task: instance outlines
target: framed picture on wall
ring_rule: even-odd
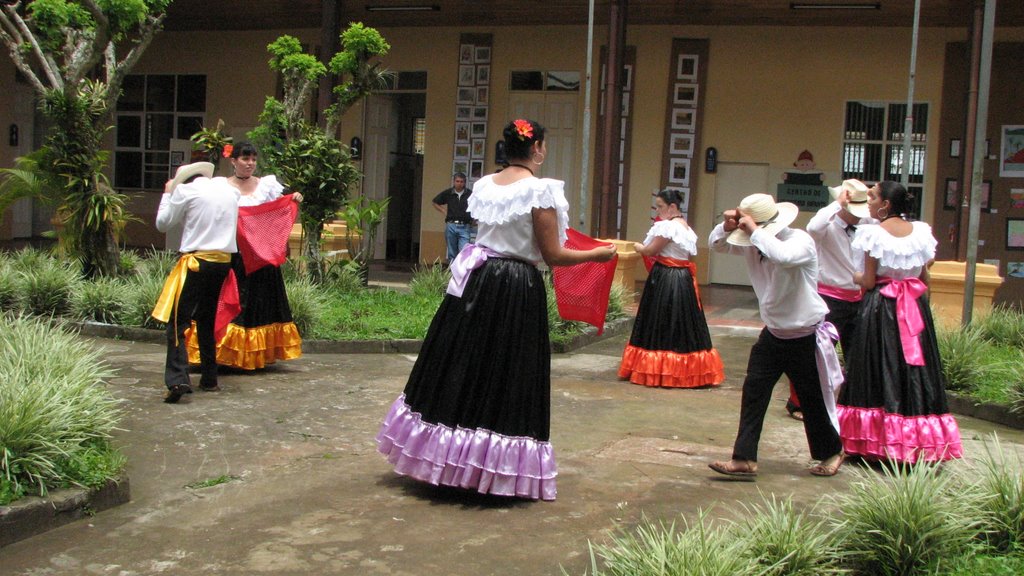
[[[455,160],[468,160],[470,156],[470,145],[463,143],[455,144],[454,151],[454,156]]]
[[[670,155],[679,155],[692,157],[694,145],[694,134],[690,133],[672,133],[670,136]]]
[[[477,180],[483,176],[483,160],[471,160],[469,164],[469,178],[473,180]]]
[[[693,131],[695,127],[696,111],[695,109],[685,109],[677,108],[672,110],[671,128],[675,130],[686,130]]]
[[[476,159],[481,159],[485,157],[486,151],[486,139],[480,138],[476,138],[472,140],[472,144],[470,154],[471,158]]]
[[[698,85],[690,83],[675,83],[673,93],[673,104],[683,106],[695,107],[697,103]]]
[[[475,63],[486,63],[490,62],[491,56],[491,46],[477,46],[475,49]]]
[[[472,64],[474,61],[474,46],[470,44],[464,44],[460,46],[460,53],[459,60],[460,64]]]
[[[452,174],[459,173],[467,174],[469,170],[469,160],[454,160],[453,165]]]
[[[682,54],[678,59],[676,80],[683,80],[696,81],[697,79],[698,67],[698,56]]]
[[[476,68],[476,85],[485,85],[489,84],[490,78],[490,65],[478,65]]]
[[[690,158],[669,158],[669,173],[668,182],[686,187],[689,185],[690,169]]]
[[[485,86],[480,86],[476,88],[476,105],[487,105],[489,97],[489,87]]]
[[[469,143],[470,139],[470,122],[456,122],[455,127],[455,143]]]
[[[457,104],[474,104],[476,97],[476,89],[469,87],[460,87],[457,91]]]
[[[999,166],[999,176],[1006,178],[1024,178],[1024,125],[1003,125],[1001,135],[1001,152]]]
[[[1007,262],[1007,276],[1017,278],[1024,278],[1024,262]]]
[[[482,138],[486,136],[486,122],[473,122],[470,133],[471,137],[476,138]]]
[[[472,116],[472,106],[457,106],[456,111],[456,120],[470,120]]]
[[[459,75],[458,86],[471,86],[475,85],[475,67],[471,64],[467,65],[463,64],[459,66]]]
[[[1006,250],[1024,250],[1024,218],[1007,218],[1006,223]]]
[[[477,106],[473,108],[472,117],[473,120],[486,120],[488,116],[488,106]]]
[[[956,210],[961,200],[959,190],[958,180],[954,178],[946,178],[945,184],[944,207],[945,210]]]

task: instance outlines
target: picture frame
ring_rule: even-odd
[[[475,73],[476,67],[471,64],[460,64],[459,69],[458,86],[473,86],[476,84],[475,79]]]
[[[1024,262],[1019,261],[1015,262],[1007,262],[1007,277],[1016,278],[1024,278]]]
[[[949,157],[954,158],[959,158],[961,153],[961,140],[958,138],[954,138],[950,140],[949,153]]]
[[[688,187],[690,182],[690,158],[669,158],[668,182],[679,185],[682,187]]]
[[[455,160],[468,160],[470,156],[470,145],[463,143],[456,143],[454,150],[454,156]]]
[[[489,86],[480,86],[476,88],[476,105],[487,105],[489,98]]]
[[[475,59],[475,49],[474,45],[470,44],[464,44],[460,45],[459,60],[460,64],[472,64]]]
[[[484,164],[483,160],[470,160],[469,165],[469,178],[472,180],[477,180],[483,176],[483,168]]]
[[[475,48],[474,61],[477,63],[489,63],[491,59],[491,46],[476,46]]]
[[[946,178],[945,183],[944,204],[943,206],[944,210],[956,210],[960,204],[961,200],[958,180],[954,178]]]
[[[470,139],[471,122],[455,122],[455,143],[469,143]]]
[[[478,121],[483,120],[487,120],[488,114],[488,106],[475,106],[472,111],[472,119]]]
[[[694,83],[675,83],[673,90],[673,104],[679,106],[696,107],[698,95],[698,85]]]
[[[1006,223],[1006,250],[1012,250],[1019,251],[1024,250],[1024,218],[1007,218]]]
[[[474,138],[471,142],[470,158],[477,159],[483,159],[486,154],[486,139],[482,138]]]
[[[671,125],[672,130],[683,130],[694,131],[696,119],[696,109],[690,108],[675,108],[672,110]]]
[[[170,164],[172,167],[177,166],[184,164],[184,152],[179,150],[177,151],[171,151],[170,156]]]
[[[476,89],[469,87],[460,87],[457,91],[457,104],[468,104],[470,105],[475,104],[476,98]]]
[[[683,54],[678,55],[676,79],[681,80],[696,81],[698,76],[698,68],[699,58],[697,55]]]
[[[456,120],[470,120],[472,117],[472,106],[457,106],[456,111]]]
[[[490,79],[490,65],[477,65],[476,68],[475,85],[489,85]]]
[[[691,133],[671,133],[670,140],[669,155],[680,155],[689,157],[693,156],[694,143],[695,135]]]
[[[470,133],[471,138],[481,138],[486,136],[486,122],[472,122]]]
[[[453,161],[452,170],[452,174],[460,173],[464,174],[468,174],[469,170],[469,160],[460,160],[462,159]]]
[[[999,159],[999,176],[1005,178],[1024,178],[1024,125],[1002,125],[1001,130],[1001,151]]]

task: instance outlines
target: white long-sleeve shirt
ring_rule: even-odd
[[[863,270],[863,254],[858,250],[854,250],[851,246],[853,235],[848,223],[840,217],[840,212],[844,210],[837,202],[833,202],[817,212],[808,223],[806,229],[817,245],[818,261],[818,283],[849,290],[859,291],[860,287],[853,280],[854,274]],[[876,223],[872,218],[863,218],[855,226]]]
[[[215,251],[230,253],[237,252],[236,233],[240,192],[225,182],[218,182],[203,176],[185,184],[178,185],[170,194],[164,193],[156,216],[156,228],[163,233],[176,228],[181,228],[180,252]]]
[[[760,316],[769,329],[786,330],[812,327],[822,321],[829,310],[817,291],[818,263],[814,240],[804,231],[787,227],[773,235],[761,229],[755,230],[751,236],[753,246],[745,247],[731,245],[725,241],[729,234],[724,231],[724,225],[719,223],[709,236],[709,245],[715,251],[743,256],[746,261],[753,289],[758,299]]]

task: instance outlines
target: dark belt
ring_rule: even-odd
[[[467,225],[471,225],[472,223],[471,221],[453,220],[448,220],[450,221],[446,221],[446,223],[453,224]]]

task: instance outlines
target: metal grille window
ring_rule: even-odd
[[[885,180],[901,181],[902,177],[904,146],[904,133],[907,107],[906,103],[852,101],[847,103],[843,143],[843,179],[855,178],[870,183]],[[908,189],[914,196],[912,218],[919,218],[923,194],[927,138],[928,104],[916,103],[913,107]]]
[[[120,189],[162,189],[168,177],[170,162],[170,139],[187,139],[202,128],[205,114],[206,92],[206,75],[128,75],[124,81],[122,95],[117,104],[117,110],[114,161],[114,186]]]

